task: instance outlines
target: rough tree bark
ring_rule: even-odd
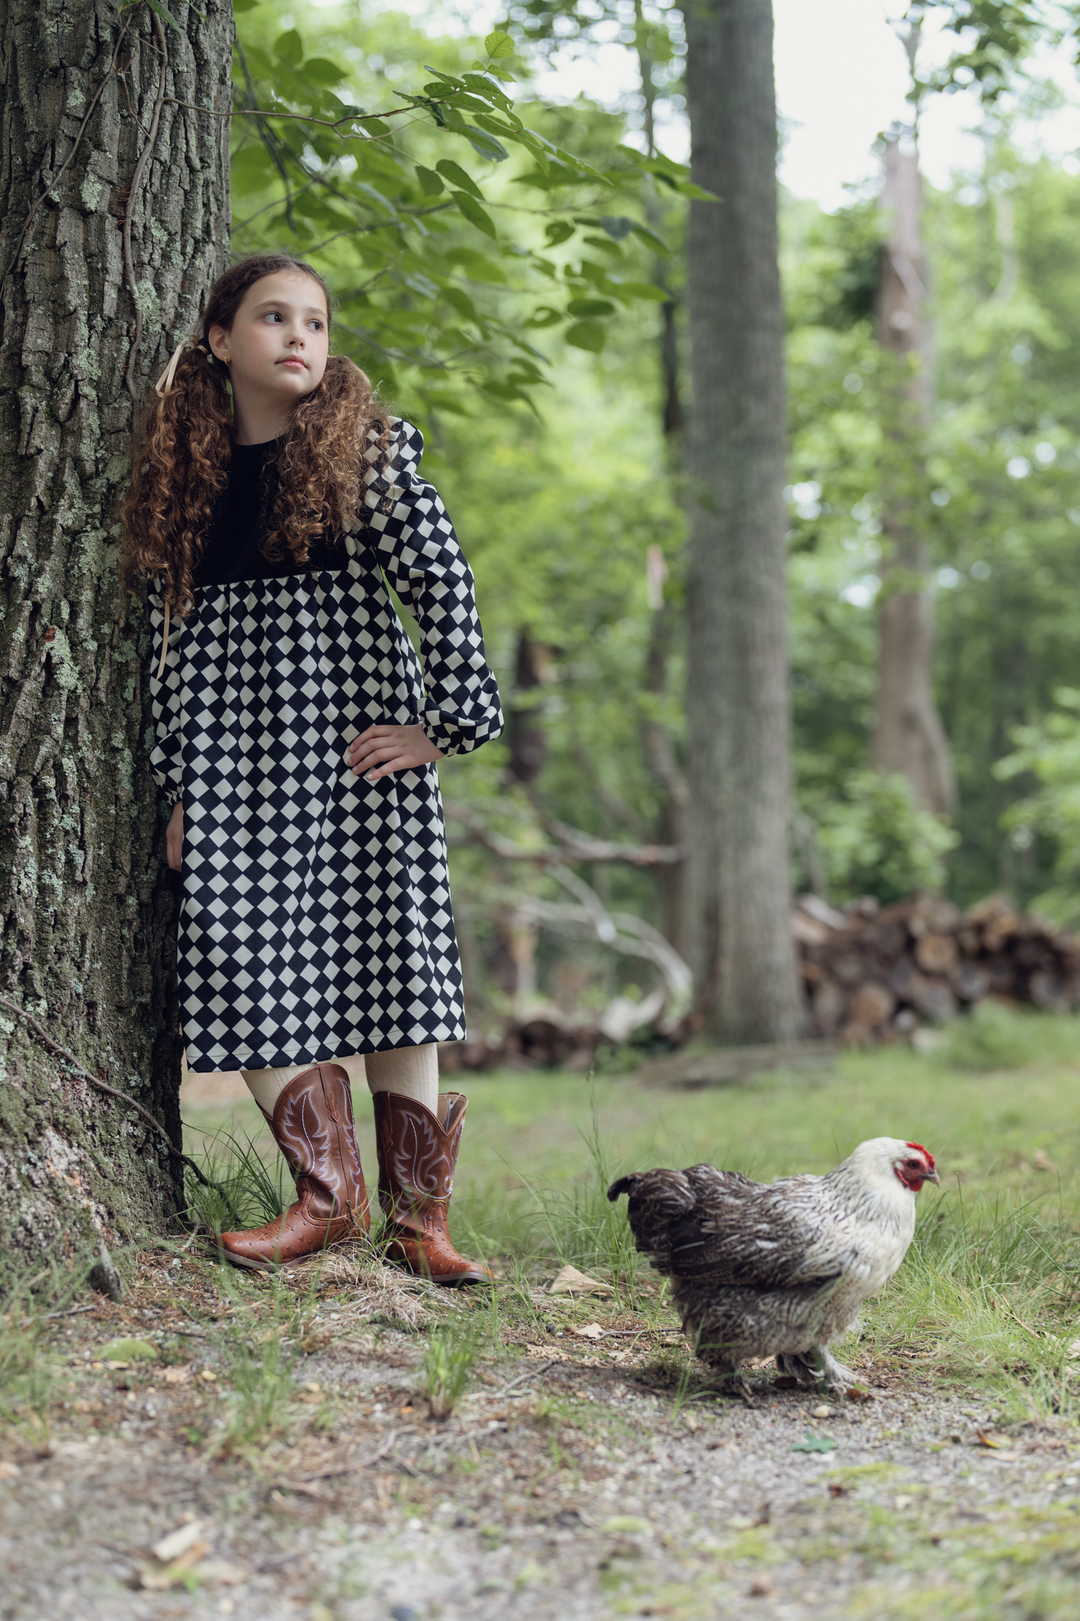
[[[889,546],[879,624],[879,660],[872,761],[880,772],[905,776],[918,806],[945,815],[954,809],[955,784],[949,748],[933,695],[934,605],[929,580],[931,561],[928,543],[919,531],[913,510],[926,485],[919,444],[928,419],[931,399],[931,370],[924,310],[926,276],[921,229],[922,200],[917,148],[913,140],[893,137],[885,145],[882,207],[889,229],[882,255],[875,314],[878,341],[902,366],[889,409],[885,507],[881,525]]]
[[[228,119],[180,109],[178,101],[227,113],[233,27],[229,0],[173,5],[180,27],[167,27],[143,4],[120,11],[104,0],[7,0],[0,22],[0,463],[5,497],[0,522],[0,994],[30,1012],[92,1073],[142,1102],[178,1143],[179,1030],[173,968],[175,893],[163,864],[163,837],[149,770],[143,608],[116,584],[115,515],[124,484],[133,395],[141,397],[176,339],[191,327],[209,282],[223,265],[228,245]],[[179,1166],[143,1117],[75,1077],[35,1039],[22,1019],[0,1007],[0,1244],[8,1266],[48,1251],[69,1257],[97,1238],[122,1241],[162,1221],[175,1205]]]
[[[687,284],[694,402],[688,428],[690,543],[688,683],[691,791],[689,822],[690,891],[696,908],[692,963],[710,1034],[727,1041],[775,1041],[793,1037],[803,1024],[790,923],[789,830],[789,695],[786,645],[784,329],[777,257],[776,132],[770,0],[693,0],[686,10],[687,80],[693,179],[720,200],[691,203]]]

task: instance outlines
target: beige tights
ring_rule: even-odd
[[[420,1046],[404,1047],[381,1053],[333,1058],[332,1062],[346,1068],[353,1084],[357,1084],[365,1073],[370,1092],[388,1091],[407,1096],[436,1114],[438,1107],[438,1060],[436,1043]],[[308,1063],[276,1068],[243,1070],[242,1075],[254,1099],[268,1116],[272,1116],[277,1099],[290,1081],[312,1066]]]

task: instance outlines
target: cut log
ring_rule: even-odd
[[[892,991],[884,985],[873,981],[868,981],[859,987],[851,1002],[850,1017],[852,1023],[864,1025],[871,1029],[884,1025],[890,1018],[896,1006],[896,998]]]
[[[834,1036],[839,1029],[846,1013],[849,998],[847,993],[834,979],[824,979],[814,992],[812,1003],[815,1032],[823,1036]]]
[[[932,933],[927,933],[917,940],[915,948],[915,959],[919,967],[928,974],[946,976],[950,974],[957,965],[959,954],[957,942],[951,935]]]

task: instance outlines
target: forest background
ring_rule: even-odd
[[[402,267],[377,231],[349,229],[333,199],[301,189],[288,198],[250,124],[233,134],[234,252],[285,244],[313,257],[345,299],[337,339],[427,436],[427,464],[456,522],[477,577],[486,636],[511,718],[502,743],[442,769],[450,817],[454,891],[475,1025],[548,1001],[599,1012],[615,994],[646,998],[656,965],[610,951],[565,903],[641,919],[682,947],[677,878],[669,865],[577,861],[578,895],[552,870],[496,852],[550,846],[550,832],[569,825],[607,844],[673,843],[686,769],[683,429],[690,391],[683,300],[686,178],[653,145],[653,118],[681,118],[683,42],[679,12],[625,0],[608,9],[533,3],[508,15],[517,112],[530,124],[529,81],[536,68],[601,24],[637,58],[645,93],[618,110],[585,99],[533,108],[535,128],[615,182],[615,191],[474,151],[488,225],[463,226],[426,266]],[[911,470],[917,525],[931,546],[937,636],[932,679],[958,782],[951,819],[919,807],[905,782],[870,770],[886,540],[881,533],[895,375],[876,338],[873,307],[885,230],[876,178],[833,213],[786,194],[781,206],[791,460],[788,489],[795,801],[792,848],[796,885],[838,903],[869,893],[886,902],[921,888],[944,891],[963,906],[998,888],[1066,923],[1080,916],[1080,687],[1074,643],[1080,600],[1080,275],[1075,248],[1080,186],[1075,161],[1033,157],[1012,132],[1062,96],[1032,77],[1011,76],[1008,92],[981,111],[982,165],[943,188],[923,187],[934,403]],[[427,66],[455,75],[484,60],[482,40],[439,34],[439,14],[241,1],[236,8],[242,70],[260,95],[302,96],[315,80],[360,104],[384,106],[430,81]],[[438,159],[437,134],[414,125],[408,143]],[[566,296],[544,303],[543,278]],[[480,251],[496,228],[501,255]]]

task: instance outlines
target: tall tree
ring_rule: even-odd
[[[93,1235],[124,1238],[172,1209],[180,1167],[164,1138],[177,1142],[180,1041],[170,964],[175,891],[163,871],[145,743],[142,612],[118,589],[113,541],[133,407],[176,337],[189,329],[228,243],[227,111],[233,26],[230,0],[202,0],[202,9],[112,5],[111,0],[8,0],[0,28],[0,455],[6,496],[0,525],[3,619],[0,672],[0,981],[4,1079],[0,1092],[0,1229],[7,1258],[56,1244],[68,1254]],[[75,1059],[59,1058],[14,1008],[28,1015]],[[142,1105],[141,1113],[87,1081],[76,1067]]]
[[[954,808],[955,786],[948,743],[933,695],[934,608],[930,547],[918,515],[925,502],[926,472],[922,446],[931,408],[931,366],[925,308],[927,275],[922,240],[922,186],[915,138],[896,133],[885,142],[882,208],[887,224],[875,309],[877,340],[897,361],[888,407],[887,466],[883,471],[885,506],[881,525],[891,548],[884,572],[884,595],[879,618],[879,658],[872,759],[879,772],[905,776],[918,807],[946,815]]]
[[[687,94],[692,146],[692,179],[717,199],[691,203],[687,271],[693,402],[688,428],[690,535],[688,690],[691,790],[689,854],[695,907],[694,967],[700,989],[716,988],[707,1018],[709,1031],[723,1040],[759,1041],[788,1038],[799,1030],[802,1016],[790,926],[789,829],[789,702],[786,630],[784,327],[777,256],[776,122],[772,59],[773,25],[770,0],[697,0],[687,8]]]

